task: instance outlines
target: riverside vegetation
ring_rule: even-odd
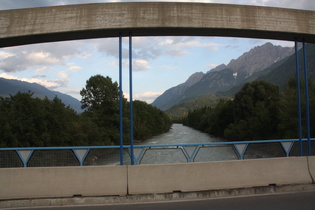
[[[65,146],[112,145],[119,144],[119,91],[117,82],[112,82],[111,78],[97,75],[87,80],[86,85],[80,92],[82,98],[81,102],[84,113],[78,114],[71,108],[64,105],[61,100],[56,97],[52,100],[46,98],[42,100],[33,96],[32,92],[24,93],[18,93],[9,97],[0,97],[0,147],[32,147]],[[158,134],[166,132],[171,128],[171,122],[168,116],[160,110],[142,101],[134,101],[133,105],[134,113],[134,138],[137,140],[144,140]],[[123,131],[124,143],[129,143],[129,103],[124,97],[123,102],[123,121],[124,129]]]
[[[280,92],[278,86],[264,81],[256,81],[245,84],[232,100],[220,100],[218,104],[214,107],[205,107],[189,112],[187,116],[183,119],[183,124],[218,137],[222,137],[228,140],[247,140],[280,139],[298,138],[297,91],[295,79],[290,79],[283,92]],[[301,78],[301,96],[302,116],[303,134],[306,134],[305,111],[305,97],[304,80]],[[315,86],[313,80],[309,79],[309,98],[310,110],[315,110]],[[315,113],[311,111],[310,116],[311,131],[315,131]]]

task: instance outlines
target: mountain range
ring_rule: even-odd
[[[29,92],[34,93],[34,97],[42,98],[42,100],[46,96],[50,99],[52,99],[57,96],[66,106],[70,106],[73,109],[78,113],[82,113],[81,105],[80,101],[66,94],[61,93],[57,91],[52,91],[48,89],[41,85],[34,83],[30,83],[18,80],[15,80],[0,78],[0,96],[5,97],[16,94],[18,92]]]
[[[295,61],[294,48],[290,47],[286,47],[276,46],[270,43],[265,44],[254,48],[240,56],[239,58],[231,60],[228,65],[222,64],[213,69],[212,69],[205,73],[199,72],[193,74],[183,83],[167,90],[151,104],[165,111],[176,105],[189,102],[201,97],[217,95],[217,97],[228,96],[232,96],[241,89],[244,84],[255,80],[264,80],[279,85],[281,90],[292,76],[293,78],[295,71]],[[314,77],[314,57],[315,45],[307,45],[308,64],[308,68],[311,69],[311,76]],[[299,56],[301,68],[303,64],[302,54],[300,51]]]
[[[275,46],[270,43],[265,44],[254,48],[240,56],[239,58],[231,60],[228,65],[222,64],[212,69],[205,73],[201,72],[197,72],[193,74],[183,83],[167,90],[151,104],[163,110],[170,110],[181,113],[186,112],[189,107],[201,105],[204,106],[208,104],[212,105],[216,104],[219,98],[224,97],[233,97],[242,87],[247,82],[251,82],[257,80],[264,80],[279,85],[281,91],[291,77],[295,76],[295,61],[294,48],[287,47]],[[15,80],[0,78],[0,96],[6,97],[10,95],[14,95],[18,92],[33,92],[35,97],[44,98],[46,95],[50,100],[57,96],[67,106],[69,106],[78,113],[82,112],[80,101],[68,95],[56,91],[52,91],[36,83],[31,83]],[[309,76],[315,80],[315,44],[307,44],[307,64],[309,72]],[[303,72],[303,59],[301,50],[299,50],[299,57],[300,71]]]

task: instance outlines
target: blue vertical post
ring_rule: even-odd
[[[300,81],[299,64],[298,47],[298,43],[299,42],[295,41],[295,49],[296,67],[296,76],[297,92],[298,110],[298,132],[299,140],[300,152],[300,156],[304,155],[303,154],[302,141],[302,131],[301,108],[300,91]]]
[[[129,81],[130,89],[129,87],[130,93],[130,129],[130,149],[131,161],[131,165],[134,165],[134,145],[133,128],[133,96],[132,91],[133,93],[132,85],[133,87],[132,80],[132,34],[130,31],[129,38]]]
[[[311,154],[310,134],[310,116],[309,103],[309,99],[308,82],[308,73],[307,66],[306,49],[305,42],[303,39],[303,48],[304,66],[304,73],[305,87],[305,91],[306,109],[306,115],[307,133],[307,138],[308,152],[308,156],[312,155]]]
[[[120,165],[122,165],[124,164],[123,159],[123,122],[123,103],[122,84],[122,33],[119,33],[119,119],[120,137]]]

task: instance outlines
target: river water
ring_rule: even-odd
[[[187,144],[202,143],[206,143],[222,141],[221,139],[209,136],[208,134],[204,133],[201,132],[192,128],[185,126],[181,124],[173,124],[169,132],[153,137],[141,143],[142,145],[161,144]]]
[[[169,132],[153,137],[143,142],[137,144],[134,149],[135,160],[136,164],[164,164],[177,163],[198,162],[233,160],[238,160],[239,156],[236,151],[233,145],[211,146],[205,146],[201,147],[193,146],[185,146],[187,154],[182,146],[178,147],[158,147],[158,145],[172,145],[193,144],[217,142],[224,142],[224,139],[216,138],[207,134],[181,124],[173,124]],[[274,145],[260,144],[250,144],[247,148],[244,159],[275,157],[281,157],[285,155],[279,143],[274,143]],[[119,152],[117,151],[112,153],[106,157],[98,159],[98,164],[103,165],[113,164],[115,165],[119,164]],[[128,149],[125,149],[124,155],[124,164],[130,164],[130,153]],[[193,159],[189,160],[193,153],[196,153]],[[149,146],[152,145],[152,147],[142,147],[139,145],[145,145]]]
[[[169,132],[156,136],[145,141],[140,144],[143,145],[168,145],[208,143],[213,142],[220,142],[225,141],[221,139],[213,137],[207,134],[183,125],[181,124],[173,124]],[[139,163],[144,164],[155,164],[178,163],[184,163],[188,162],[187,157],[184,152],[182,148],[155,148],[153,147],[149,150],[147,150],[140,160],[139,158]],[[194,162],[200,162],[220,160],[234,160],[238,158],[232,146],[212,146],[210,147],[200,147],[194,160]],[[191,156],[197,147],[193,146],[194,147],[186,147],[186,149]],[[140,150],[135,152],[136,156],[139,154]]]

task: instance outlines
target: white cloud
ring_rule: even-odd
[[[210,42],[211,38],[195,37],[168,37],[167,39],[161,40],[158,44],[163,50],[163,55],[180,56],[189,54],[190,50],[193,48],[197,48],[204,49],[212,51],[218,50],[223,45],[216,43]]]
[[[223,45],[217,43],[209,42],[210,38],[196,37],[132,37],[132,56],[134,59],[145,60],[154,60],[159,58],[163,56],[172,57],[176,57],[185,55],[189,54],[189,50],[193,48],[201,48],[212,51],[217,50]],[[97,45],[97,50],[103,53],[114,57],[118,59],[119,55],[118,48],[118,38],[114,39],[103,39],[93,43]],[[123,59],[127,59],[129,56],[129,43],[127,38],[123,38],[123,48],[122,55]]]
[[[136,94],[133,95],[133,100],[139,100],[147,102],[148,104],[152,103],[155,99],[163,93],[164,92],[155,92],[149,91],[147,92]],[[130,94],[125,92],[123,94],[125,99],[126,98],[129,102],[130,100],[129,101],[130,97]]]
[[[180,42],[171,42],[167,44],[170,45],[174,45],[175,48],[191,48],[196,47],[207,48],[209,50],[218,50],[221,45],[217,43],[202,43],[200,39],[196,39],[196,37],[194,40],[188,39],[189,40],[184,40]],[[165,46],[165,43],[164,44]]]
[[[132,67],[133,71],[145,71],[151,69],[151,67],[148,62],[148,61],[140,59],[134,59],[132,63],[133,63]],[[123,69],[129,69],[129,61],[123,61],[122,64],[123,65]],[[110,65],[117,67],[119,64],[119,62],[117,61],[112,61]]]
[[[59,64],[60,62],[60,60],[55,57],[50,54],[52,53],[46,52],[33,52],[29,54],[28,53],[27,58],[31,60],[35,63],[40,63],[55,64]]]
[[[248,5],[269,6],[274,6],[288,8],[314,9],[314,4],[313,0],[256,0],[171,0],[175,2],[207,3],[220,3],[237,4]],[[130,2],[130,0],[44,0],[46,1],[40,0],[1,0],[0,10],[14,9],[23,8],[42,7],[51,6],[63,5],[76,4],[101,3],[108,2]],[[136,0],[140,2],[146,1],[145,2],[155,1],[157,0]],[[161,1],[167,2],[170,0],[158,0]]]
[[[64,78],[64,79],[69,77],[69,75],[65,72],[63,71],[61,71],[57,73],[58,77],[63,78]]]
[[[79,67],[81,66],[70,66],[68,70],[74,72],[76,72],[83,68]]]
[[[7,58],[13,56],[15,55],[12,53],[1,51],[0,52],[0,58]]]
[[[53,69],[53,68],[45,66],[44,66],[42,67],[41,67],[35,70],[37,73],[46,72],[47,72]]]
[[[44,86],[50,88],[55,88],[61,85],[60,84],[60,83],[53,81],[46,80],[42,80],[35,78],[27,79],[29,78],[19,78],[15,76],[6,74],[7,73],[2,73],[1,75],[0,73],[0,77],[7,79],[13,79],[27,82],[32,83],[36,83]]]
[[[36,75],[32,76],[32,78],[47,78],[47,76],[45,75]]]
[[[66,42],[61,42],[40,44],[28,45],[16,47],[9,48],[5,48],[1,51],[2,61],[0,58],[0,70],[7,72],[17,72],[26,70],[30,68],[36,67],[39,69],[46,67],[58,65],[65,65],[66,61],[71,58],[86,58],[90,56],[90,54],[86,53],[88,46],[88,42],[84,41],[68,41]]]
[[[138,94],[135,95],[135,99],[145,101],[148,103],[152,103],[155,99],[163,93],[164,92],[155,92],[150,91],[146,92]]]
[[[11,75],[5,74],[7,73],[4,73],[0,74],[1,79],[2,78],[9,79],[19,79],[16,77]]]
[[[134,60],[133,63],[133,70],[136,71],[142,71],[149,70],[151,67],[147,61],[145,60],[137,59],[139,60]]]

